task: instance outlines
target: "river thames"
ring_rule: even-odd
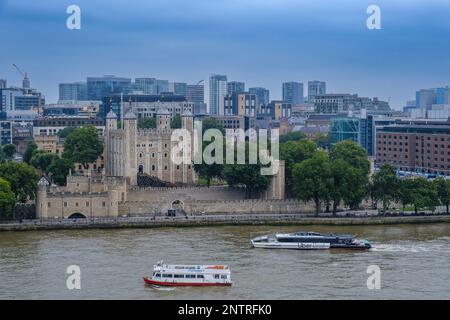
[[[316,226],[304,227],[246,226],[183,228],[43,231],[35,232],[0,232],[0,299],[450,299],[450,224],[425,224],[420,225],[364,226]],[[310,251],[251,249],[250,240],[254,236],[276,232],[291,232],[300,230],[322,232],[351,233],[370,240],[374,248],[368,251],[328,250]],[[167,263],[188,264],[226,264],[230,266],[234,283],[232,287],[159,289],[145,286],[142,277],[151,274],[152,265],[161,259]],[[66,284],[67,277],[66,270],[69,265],[78,265],[81,269],[81,290],[68,290]],[[381,270],[381,290],[368,290],[367,285],[367,268],[371,265],[378,265]]]

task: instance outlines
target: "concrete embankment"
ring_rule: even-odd
[[[69,220],[71,219],[45,220],[25,220],[21,222],[7,223],[0,223],[0,231],[22,231],[45,230],[72,229],[102,229],[125,228],[149,228],[172,227],[191,227],[214,226],[237,225],[330,225],[379,225],[402,224],[443,223],[450,223],[450,215],[401,216],[393,217],[370,216],[356,217],[313,217],[302,214],[271,215],[267,214],[259,215],[228,215],[173,217],[128,217],[85,219]]]

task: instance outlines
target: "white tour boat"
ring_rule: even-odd
[[[158,286],[230,286],[232,285],[230,268],[225,265],[174,265],[164,264],[161,259],[153,268],[153,272],[151,277],[144,277],[144,281],[146,284]]]

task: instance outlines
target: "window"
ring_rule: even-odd
[[[161,276],[161,274],[160,273],[156,273],[156,275],[155,276],[160,278]]]
[[[66,203],[68,202],[64,202],[64,207],[67,207],[68,204]]]
[[[221,279],[227,279],[227,275],[221,275]]]
[[[214,279],[219,279],[220,277],[220,275],[219,274],[215,274],[214,277]]]
[[[176,274],[175,273],[174,278],[184,278],[184,275],[182,274]]]
[[[162,277],[165,278],[171,278],[174,276],[171,274],[163,274]]]
[[[184,278],[194,278],[197,276],[194,274],[189,274],[184,276],[186,277]]]
[[[51,207],[51,203],[49,201],[48,203],[48,207],[50,208]]]
[[[196,277],[200,279],[204,279],[204,275],[201,275],[197,274]]]

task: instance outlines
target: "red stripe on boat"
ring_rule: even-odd
[[[161,286],[231,286],[231,283],[201,283],[189,282],[191,283],[185,282],[167,282],[157,281],[144,277],[144,282],[147,284]]]

